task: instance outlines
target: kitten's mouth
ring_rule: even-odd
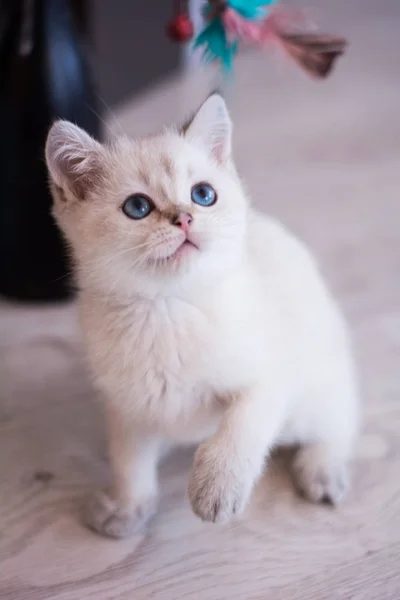
[[[170,260],[178,258],[185,254],[189,251],[193,250],[198,250],[198,247],[191,241],[187,237],[173,253],[166,257],[166,260]]]
[[[177,248],[168,254],[163,254],[156,257],[150,257],[151,262],[157,263],[161,265],[166,263],[178,261],[185,257],[193,251],[198,251],[199,249],[197,245],[186,237],[179,245]]]

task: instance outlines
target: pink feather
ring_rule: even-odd
[[[304,13],[297,10],[280,8],[273,11],[264,19],[257,21],[250,21],[244,18],[232,8],[227,7],[222,14],[222,20],[227,36],[231,41],[236,40],[248,45],[263,46],[269,44],[278,46],[284,51],[285,55],[299,65],[310,75],[318,78],[325,77],[329,74],[337,57],[343,54],[346,44],[344,38],[336,36],[318,34],[312,31],[310,23],[306,21]]]
[[[273,11],[264,19],[257,21],[250,21],[244,18],[232,8],[227,7],[222,14],[223,25],[230,40],[237,40],[249,45],[263,45],[267,43],[273,43],[282,44],[281,35],[290,32],[292,33],[304,26],[305,21],[304,14],[294,9],[293,10],[280,8]]]
[[[264,21],[251,21],[244,18],[237,12],[233,9],[227,6],[222,15],[222,19],[225,30],[229,39],[242,41],[242,43],[260,45],[263,32],[263,25]]]

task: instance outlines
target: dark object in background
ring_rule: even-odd
[[[74,122],[98,139],[100,129],[99,120],[95,113],[95,98],[82,40],[82,2],[70,3],[66,0],[3,0],[1,4],[2,34],[0,45],[0,294],[20,300],[39,301],[62,300],[71,294],[70,270],[65,246],[50,214],[51,202],[44,156],[45,141],[49,127],[55,118],[64,118]]]
[[[182,63],[182,50],[180,46],[172,43],[165,34],[165,25],[171,18],[171,4],[174,0],[151,0],[147,1],[135,0],[86,0],[90,21],[90,35],[96,54],[96,60],[93,66],[97,85],[102,99],[101,104],[107,113],[107,105],[113,112],[117,106],[123,105],[137,94],[141,94],[158,82],[177,71]]]

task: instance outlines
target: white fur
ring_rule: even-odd
[[[358,427],[358,403],[347,329],[307,249],[279,224],[256,212],[249,205],[229,157],[230,123],[223,101],[215,95],[206,102],[183,135],[173,131],[139,141],[120,140],[110,147],[102,148],[104,174],[96,176],[96,186],[83,201],[70,200],[54,188],[56,218],[71,245],[77,265],[82,323],[91,371],[105,403],[110,439],[110,455],[115,482],[111,490],[97,495],[88,506],[87,523],[103,533],[118,537],[136,530],[152,512],[157,494],[157,461],[166,444],[199,443],[189,483],[189,496],[194,512],[206,521],[225,521],[244,508],[273,445],[301,445],[293,465],[298,488],[312,500],[339,502],[346,487],[346,471]],[[200,250],[191,250],[180,259],[166,259],[182,241],[182,233],[167,220],[152,215],[139,222],[129,221],[119,209],[124,197],[138,191],[151,195],[161,212],[172,205],[193,214],[192,233]],[[62,186],[68,154],[69,125],[57,123],[49,134],[47,161],[54,182]],[[206,180],[218,191],[218,202],[210,208],[194,206],[190,198],[191,185]],[[71,152],[76,170],[77,147],[75,130]],[[61,138],[65,156],[59,163],[60,150],[54,142]]]

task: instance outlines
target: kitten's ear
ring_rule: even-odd
[[[52,180],[56,186],[64,190],[68,190],[76,199],[83,200],[86,196],[88,190],[100,180],[101,176],[103,149],[102,145],[77,126],[67,121],[59,120],[54,123],[49,132],[46,143],[45,153],[47,166]]]
[[[205,101],[189,124],[183,130],[185,137],[201,143],[210,151],[218,163],[223,163],[229,158],[231,151],[232,123],[224,100],[219,94],[215,93]]]

